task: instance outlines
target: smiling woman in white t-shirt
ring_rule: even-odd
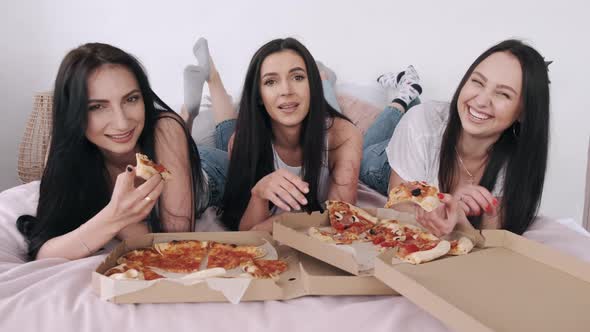
[[[390,167],[389,189],[405,181],[423,180],[437,185],[443,193],[439,196],[444,206],[430,213],[416,209],[418,222],[436,234],[441,235],[451,232],[457,223],[469,223],[478,228],[502,228],[521,235],[534,220],[541,198],[547,162],[549,130],[549,83],[546,65],[543,58],[535,49],[516,40],[506,40],[490,48],[477,58],[467,71],[457,89],[450,104],[428,103],[414,107],[399,123],[386,149]]]

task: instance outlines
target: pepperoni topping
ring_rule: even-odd
[[[153,168],[160,173],[166,172],[167,171],[165,167],[161,165],[157,164],[156,164],[152,166],[154,167]]]
[[[408,255],[415,252],[420,251],[420,248],[415,244],[411,243],[409,244],[405,244],[401,245],[401,249],[404,251],[405,255]]]
[[[377,245],[385,241],[385,238],[382,236],[378,236],[374,238],[373,239],[373,244]]]

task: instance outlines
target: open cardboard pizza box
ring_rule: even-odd
[[[419,265],[404,264],[392,259],[394,253],[388,252],[379,255],[375,264],[375,276],[398,292],[442,321],[449,327],[457,331],[590,331],[590,316],[587,311],[590,306],[590,265],[576,258],[562,254],[541,244],[503,230],[484,230],[485,248],[463,256],[437,260]]]
[[[340,245],[324,242],[308,235],[309,227],[330,227],[327,210],[323,213],[315,212],[311,214],[299,213],[284,213],[276,220],[273,226],[273,236],[275,240],[281,243],[352,274],[361,276],[372,275],[374,263],[379,253],[378,247],[368,243],[363,243],[352,245]],[[416,225],[415,217],[411,214],[390,209],[363,208],[370,214],[382,219],[394,219],[404,223]],[[483,239],[479,231],[469,228],[456,232],[456,236],[467,236],[476,244],[482,245]],[[451,259],[455,256],[446,256],[439,259]]]
[[[470,230],[463,228],[461,233],[473,239],[477,246],[469,254],[461,256],[445,256],[430,262],[414,265],[395,259],[393,250],[386,251],[375,258],[373,274],[379,279],[396,291],[439,319],[453,329],[459,331],[590,331],[590,265],[578,259],[558,252],[541,244],[503,230],[488,230],[475,234]],[[361,273],[355,255],[339,249],[337,245],[323,242],[305,234],[308,227],[329,226],[327,213],[321,214],[316,212],[310,215],[299,213],[284,214],[274,225],[273,235],[276,240],[348,272],[355,274]],[[388,209],[364,209],[377,217],[386,218],[398,216],[402,222],[411,222],[410,216]]]
[[[116,303],[153,303],[176,302],[228,302],[237,303],[242,301],[284,300],[310,295],[387,295],[395,292],[374,277],[351,275],[313,258],[297,252],[285,246],[278,246],[267,232],[206,232],[204,233],[164,233],[150,234],[124,241],[112,251],[93,273],[92,280],[93,289],[102,299]],[[201,280],[182,281],[169,279],[162,279],[150,281],[136,280],[116,280],[102,275],[109,269],[117,265],[117,258],[130,250],[151,246],[155,243],[189,239],[204,240],[246,245],[260,245],[267,241],[277,249],[278,257],[288,263],[288,270],[281,274],[279,280],[239,278],[208,278]]]

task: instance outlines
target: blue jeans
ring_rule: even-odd
[[[227,148],[229,140],[235,129],[236,121],[234,118],[217,124],[215,130],[215,148],[208,146],[199,146],[198,149],[201,162],[201,166],[206,175],[208,180],[207,201],[205,208],[211,206],[219,206],[223,198],[229,162],[229,158]]]
[[[391,170],[385,150],[393,134],[395,128],[401,119],[404,113],[392,106],[387,106],[365,133],[363,145],[363,158],[362,156],[359,178],[360,180],[383,195],[388,196],[388,191],[389,179],[391,174]],[[408,111],[414,106],[421,103],[418,97],[408,106]]]

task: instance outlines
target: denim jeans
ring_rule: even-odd
[[[395,128],[401,119],[404,113],[392,106],[387,106],[365,133],[363,145],[363,155],[361,163],[359,179],[367,185],[383,195],[388,196],[388,191],[389,179],[391,174],[391,170],[385,150],[393,134]],[[414,106],[421,103],[418,97],[408,106],[408,111]]]
[[[223,197],[227,174],[229,163],[229,158],[227,148],[229,140],[235,129],[236,121],[234,118],[217,124],[215,130],[215,139],[216,147],[202,146],[198,147],[202,168],[207,177],[208,182],[207,201],[205,208],[211,206],[219,206]]]

